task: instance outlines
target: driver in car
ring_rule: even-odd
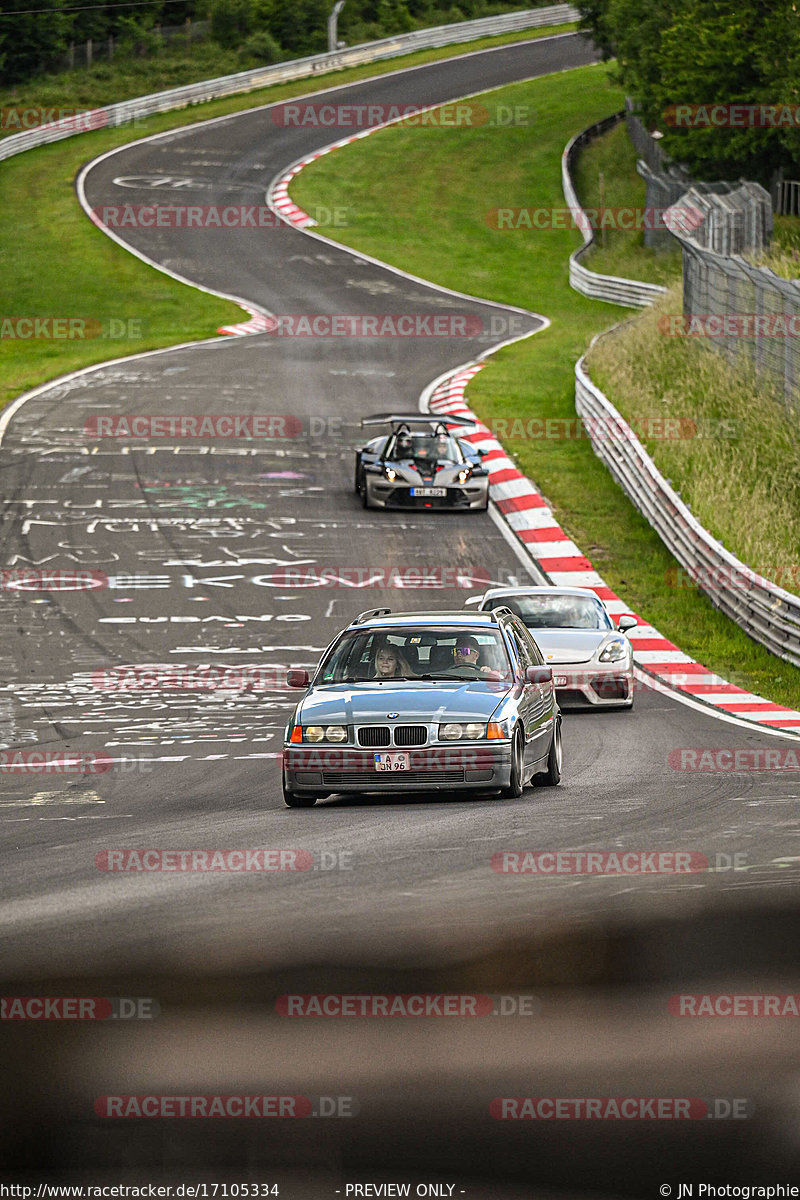
[[[401,431],[397,437],[394,448],[394,458],[400,460],[413,457],[413,451],[412,442],[409,433],[405,431]]]
[[[488,673],[493,669],[488,666],[479,666],[479,659],[480,649],[477,641],[472,635],[463,635],[458,638],[453,651],[454,665],[459,666],[468,665],[483,673]]]
[[[451,456],[450,444],[449,439],[445,434],[440,431],[437,435],[434,445],[434,454],[437,459],[449,459]]]

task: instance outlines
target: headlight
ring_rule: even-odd
[[[458,740],[462,738],[469,740],[478,740],[486,737],[486,724],[474,722],[468,723],[451,723],[439,725],[439,740]]]
[[[470,473],[469,469],[460,469],[457,476],[458,482],[462,484],[466,483],[469,477]]]
[[[606,645],[599,655],[599,661],[604,662],[613,662],[618,661],[627,655],[627,643],[621,639],[615,639],[606,644]]]
[[[392,468],[387,466],[385,469],[385,475],[387,479],[392,483],[396,478],[397,472]]]
[[[308,742],[317,743],[323,741],[340,743],[347,741],[347,727],[340,725],[331,725],[326,727],[318,726],[307,726],[303,728],[303,740]]]

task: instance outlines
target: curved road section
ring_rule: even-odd
[[[323,1026],[268,1017],[264,979],[276,991],[512,991],[587,983],[680,985],[737,970],[743,944],[753,971],[783,972],[792,943],[780,910],[797,877],[790,835],[799,775],[787,769],[795,744],[704,715],[644,689],[633,712],[566,716],[564,784],[557,790],[531,789],[517,802],[424,796],[379,802],[333,797],[306,813],[284,809],[279,786],[281,731],[293,698],[282,682],[287,666],[311,667],[336,631],[361,609],[457,606],[487,584],[535,580],[535,570],[490,515],[364,512],[352,491],[353,455],[363,414],[415,406],[434,380],[513,336],[535,334],[542,318],[440,290],[286,226],[271,229],[117,228],[118,240],[161,268],[279,317],[360,318],[355,336],[264,335],[221,339],[108,364],[38,390],[5,419],[2,442],[4,567],[24,582],[0,592],[4,680],[0,815],[5,903],[0,916],[7,995],[68,988],[67,995],[157,995],[165,1018],[151,1029],[16,1034],[5,1071],[19,1076],[5,1115],[6,1160],[114,1171],[124,1162],[182,1169],[247,1163],[265,1181],[276,1163],[294,1171],[292,1195],[333,1196],[350,1166],[389,1183],[412,1162],[456,1196],[478,1175],[615,1194],[668,1179],[680,1147],[683,1167],[728,1165],[739,1126],[714,1121],[715,1139],[660,1133],[577,1120],[552,1135],[503,1118],[502,1095],[697,1097],[782,1099],[789,1056],[770,1026],[743,1044],[738,1030],[698,1038],[696,1022],[674,1024],[663,995],[611,1002],[562,997],[542,1039],[520,1024]],[[157,136],[100,159],[84,176],[85,202],[93,209],[169,202],[203,208],[262,205],[271,180],[340,131],[275,124],[267,108]],[[594,59],[580,37],[560,36],[404,71],[327,93],[342,104],[434,104]],[[307,1137],[292,1123],[247,1122],[249,1133],[227,1135],[236,1123],[172,1122],[135,1122],[136,1136],[99,1095],[232,1092],[231,1080],[244,1092],[314,1093],[306,1109],[321,1113],[321,1097],[359,1092],[360,1121],[319,1122]],[[753,1121],[736,1161],[784,1163],[783,1148]],[[419,335],[373,336],[374,324],[403,316],[419,322]],[[216,1020],[179,1015],[214,995],[229,1008]],[[19,1113],[49,1117],[46,1148],[33,1138]],[[707,913],[690,934],[675,918]],[[199,976],[215,978],[210,992],[184,983]]]
[[[331,945],[393,957],[399,948],[430,949],[432,910],[453,947],[473,944],[479,928],[500,933],[526,926],[532,893],[490,868],[491,855],[535,833],[538,847],[671,851],[687,847],[709,860],[734,851],[749,871],[702,871],[690,889],[778,892],[786,884],[784,836],[762,814],[796,787],[797,774],[756,769],[732,775],[730,750],[741,750],[745,766],[763,767],[765,753],[792,753],[792,745],[708,718],[644,690],[633,713],[567,716],[565,781],[555,795],[531,790],[519,805],[430,799],[382,804],[333,798],[303,816],[284,811],[279,785],[281,730],[294,698],[282,681],[287,666],[311,666],[332,636],[361,609],[457,606],[487,583],[524,582],[537,574],[487,515],[364,512],[351,488],[360,416],[377,410],[414,408],[431,381],[515,334],[535,333],[541,318],[442,291],[282,225],[268,230],[119,229],[119,238],[162,267],[282,317],[359,318],[362,336],[260,336],[216,340],[111,364],[44,388],[18,409],[3,434],[4,542],[7,569],[65,572],[60,590],[4,592],[7,737],[12,769],[4,772],[3,833],[15,846],[5,884],[12,898],[1,919],[12,961],[25,971],[44,965],[122,967],[156,958],[226,967],[315,957]],[[99,160],[84,177],[86,203],[94,209],[155,202],[218,208],[258,204],[274,176],[338,132],[275,124],[268,108],[150,138]],[[327,93],[327,102],[429,105],[488,87],[590,61],[592,50],[576,36],[560,36],[402,72]],[[241,874],[121,870],[109,852],[127,845],[150,850],[270,845],[294,845],[354,870],[273,875],[266,893]],[[537,918],[602,911],[617,893],[635,898],[640,911],[687,897],[685,878],[646,871],[623,880],[546,876],[534,881]],[[362,322],[402,316],[437,335],[371,337]],[[210,417],[191,437],[170,418]],[[373,925],[375,887],[382,895],[382,928]],[[324,929],[309,917],[322,903],[329,917]],[[64,765],[42,774],[42,752]],[[224,934],[216,925],[219,904],[225,904]],[[275,437],[247,439],[265,425]],[[274,922],[276,895],[286,908]]]

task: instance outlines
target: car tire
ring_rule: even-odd
[[[312,794],[294,792],[287,789],[286,784],[284,779],[282,786],[283,798],[286,806],[293,808],[308,808],[315,805],[317,797]]]
[[[519,725],[515,731],[512,746],[512,757],[510,781],[508,787],[502,789],[502,797],[507,798],[518,798],[522,795],[523,787],[523,735]]]
[[[547,761],[547,770],[536,777],[540,786],[557,786],[561,779],[563,756],[561,728],[561,720],[557,719],[549,753]]]

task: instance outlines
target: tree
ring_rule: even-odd
[[[800,166],[800,19],[797,0],[647,0],[588,0],[582,9],[585,26],[609,52],[616,54],[618,77],[634,100],[645,124],[664,133],[663,149],[701,180],[747,177],[768,185],[779,168],[796,175]],[[777,125],[758,124],[758,110],[746,107],[761,105],[776,109]],[[692,106],[700,106],[700,112],[686,112]]]
[[[40,71],[52,68],[68,48],[71,17],[62,11],[65,6],[62,0],[34,0],[21,4],[16,0],[0,0],[0,57],[4,62],[2,82],[12,84],[21,81]],[[30,7],[38,12],[7,17],[2,14]]]

